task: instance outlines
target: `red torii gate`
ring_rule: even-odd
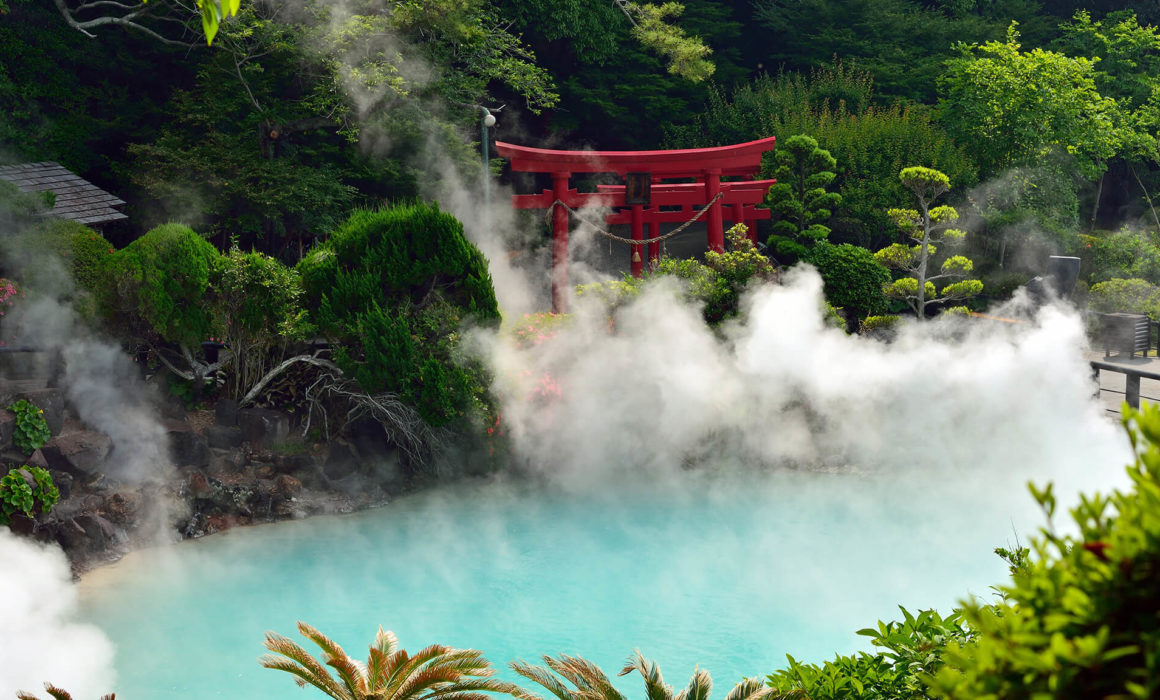
[[[718,252],[724,251],[724,219],[748,223],[752,238],[755,220],[769,218],[769,211],[753,206],[762,201],[773,180],[720,181],[722,177],[752,178],[759,171],[762,154],[774,148],[775,137],[724,147],[659,151],[569,151],[532,148],[496,141],[498,155],[509,160],[512,171],[550,173],[554,187],[532,195],[512,195],[513,207],[519,209],[553,209],[553,257],[552,294],[554,312],[567,310],[569,218],[568,209],[555,205],[558,201],[573,209],[585,206],[598,206],[629,209],[608,215],[606,223],[630,223],[633,240],[643,242],[643,225],[648,222],[652,239],[658,237],[660,223],[689,221],[695,214],[694,208],[708,207],[706,215],[708,247]],[[644,200],[629,196],[625,185],[599,186],[596,193],[582,193],[567,186],[573,173],[615,173],[624,179],[631,175],[644,179]],[[640,244],[633,244],[632,265],[633,275],[641,273]],[[659,258],[659,243],[650,242],[649,259]],[[693,183],[668,183],[664,180],[694,178]]]

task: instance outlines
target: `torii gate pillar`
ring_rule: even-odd
[[[552,282],[552,295],[553,313],[567,313],[568,307],[569,275],[568,271],[569,253],[569,213],[563,205],[555,204],[553,211]],[[568,200],[568,187],[570,172],[552,172],[553,198],[562,202]]]

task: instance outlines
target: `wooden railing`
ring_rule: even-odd
[[[1101,392],[1106,392],[1114,394],[1121,394],[1125,397],[1125,401],[1133,408],[1138,409],[1142,398],[1154,402],[1160,401],[1159,397],[1141,396],[1140,389],[1141,378],[1160,381],[1160,373],[1135,368],[1118,364],[1100,361],[1090,361],[1094,380],[1096,384],[1096,397],[1100,396]],[[1116,390],[1102,388],[1100,384],[1100,371],[1106,371],[1120,373],[1125,375],[1125,390],[1121,392]],[[1110,412],[1117,413],[1119,412],[1109,408]]]

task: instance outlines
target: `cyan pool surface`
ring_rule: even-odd
[[[679,484],[610,485],[581,495],[479,481],[405,498],[370,512],[248,528],[134,555],[116,566],[92,574],[81,584],[85,618],[99,625],[116,643],[117,697],[123,700],[224,697],[253,700],[324,697],[314,689],[298,690],[290,675],[258,666],[265,631],[274,630],[309,645],[295,630],[296,620],[306,620],[340,643],[353,656],[362,659],[378,625],[394,631],[409,651],[435,642],[480,649],[512,680],[507,662],[565,653],[588,657],[613,676],[634,648],[659,662],[668,682],[682,688],[698,664],[712,673],[719,698],[741,677],[763,675],[784,664],[786,652],[813,662],[868,646],[854,631],[897,613],[897,604],[946,611],[966,593],[985,595],[1005,570],[990,549],[1010,540],[1011,522],[946,504],[934,493],[928,502],[899,494],[897,485],[858,476],[784,472],[727,477],[690,475]],[[627,676],[618,687],[638,694],[641,680]]]

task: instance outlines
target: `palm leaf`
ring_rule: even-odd
[[[634,670],[638,671],[644,680],[648,700],[672,700],[672,687],[665,684],[659,667],[654,661],[645,659],[639,650],[634,650],[634,656],[630,657],[620,672],[620,676],[627,675]]]
[[[299,621],[298,626],[298,631],[319,646],[327,656],[326,664],[334,668],[338,673],[352,700],[363,698],[368,690],[365,677],[365,671],[345,653],[341,646],[309,624]]]
[[[724,700],[766,700],[774,692],[772,688],[768,687],[760,678],[747,678],[738,683],[729,693]]]
[[[509,665],[516,673],[542,686],[550,692],[560,700],[575,700],[576,694],[561,682],[549,671],[541,667],[529,665],[521,661],[513,661]],[[525,693],[526,700],[542,700],[537,694]]]
[[[299,684],[308,683],[337,700],[350,700],[343,687],[333,678],[328,670],[314,657],[298,644],[287,638],[269,631],[264,644],[267,649],[286,658],[270,655],[260,657],[259,662],[263,667],[290,672],[300,679]],[[287,659],[294,663],[287,663]]]
[[[384,631],[380,624],[374,643],[370,646],[367,663],[367,682],[371,691],[380,689],[385,685],[388,674],[388,661],[397,648],[398,642],[397,638],[391,631]]]
[[[674,700],[708,700],[712,687],[711,677],[707,671],[697,668],[686,689],[680,692]]]
[[[553,670],[571,680],[586,695],[603,700],[625,700],[624,696],[614,687],[605,673],[597,666],[583,657],[577,657],[562,655],[557,659],[553,660],[545,656],[545,661]]]
[[[461,693],[478,693],[483,692],[508,694],[519,698],[524,692],[516,685],[507,681],[490,678],[470,677],[461,679],[453,684],[435,690],[424,696],[427,700],[437,698],[442,699]]]

